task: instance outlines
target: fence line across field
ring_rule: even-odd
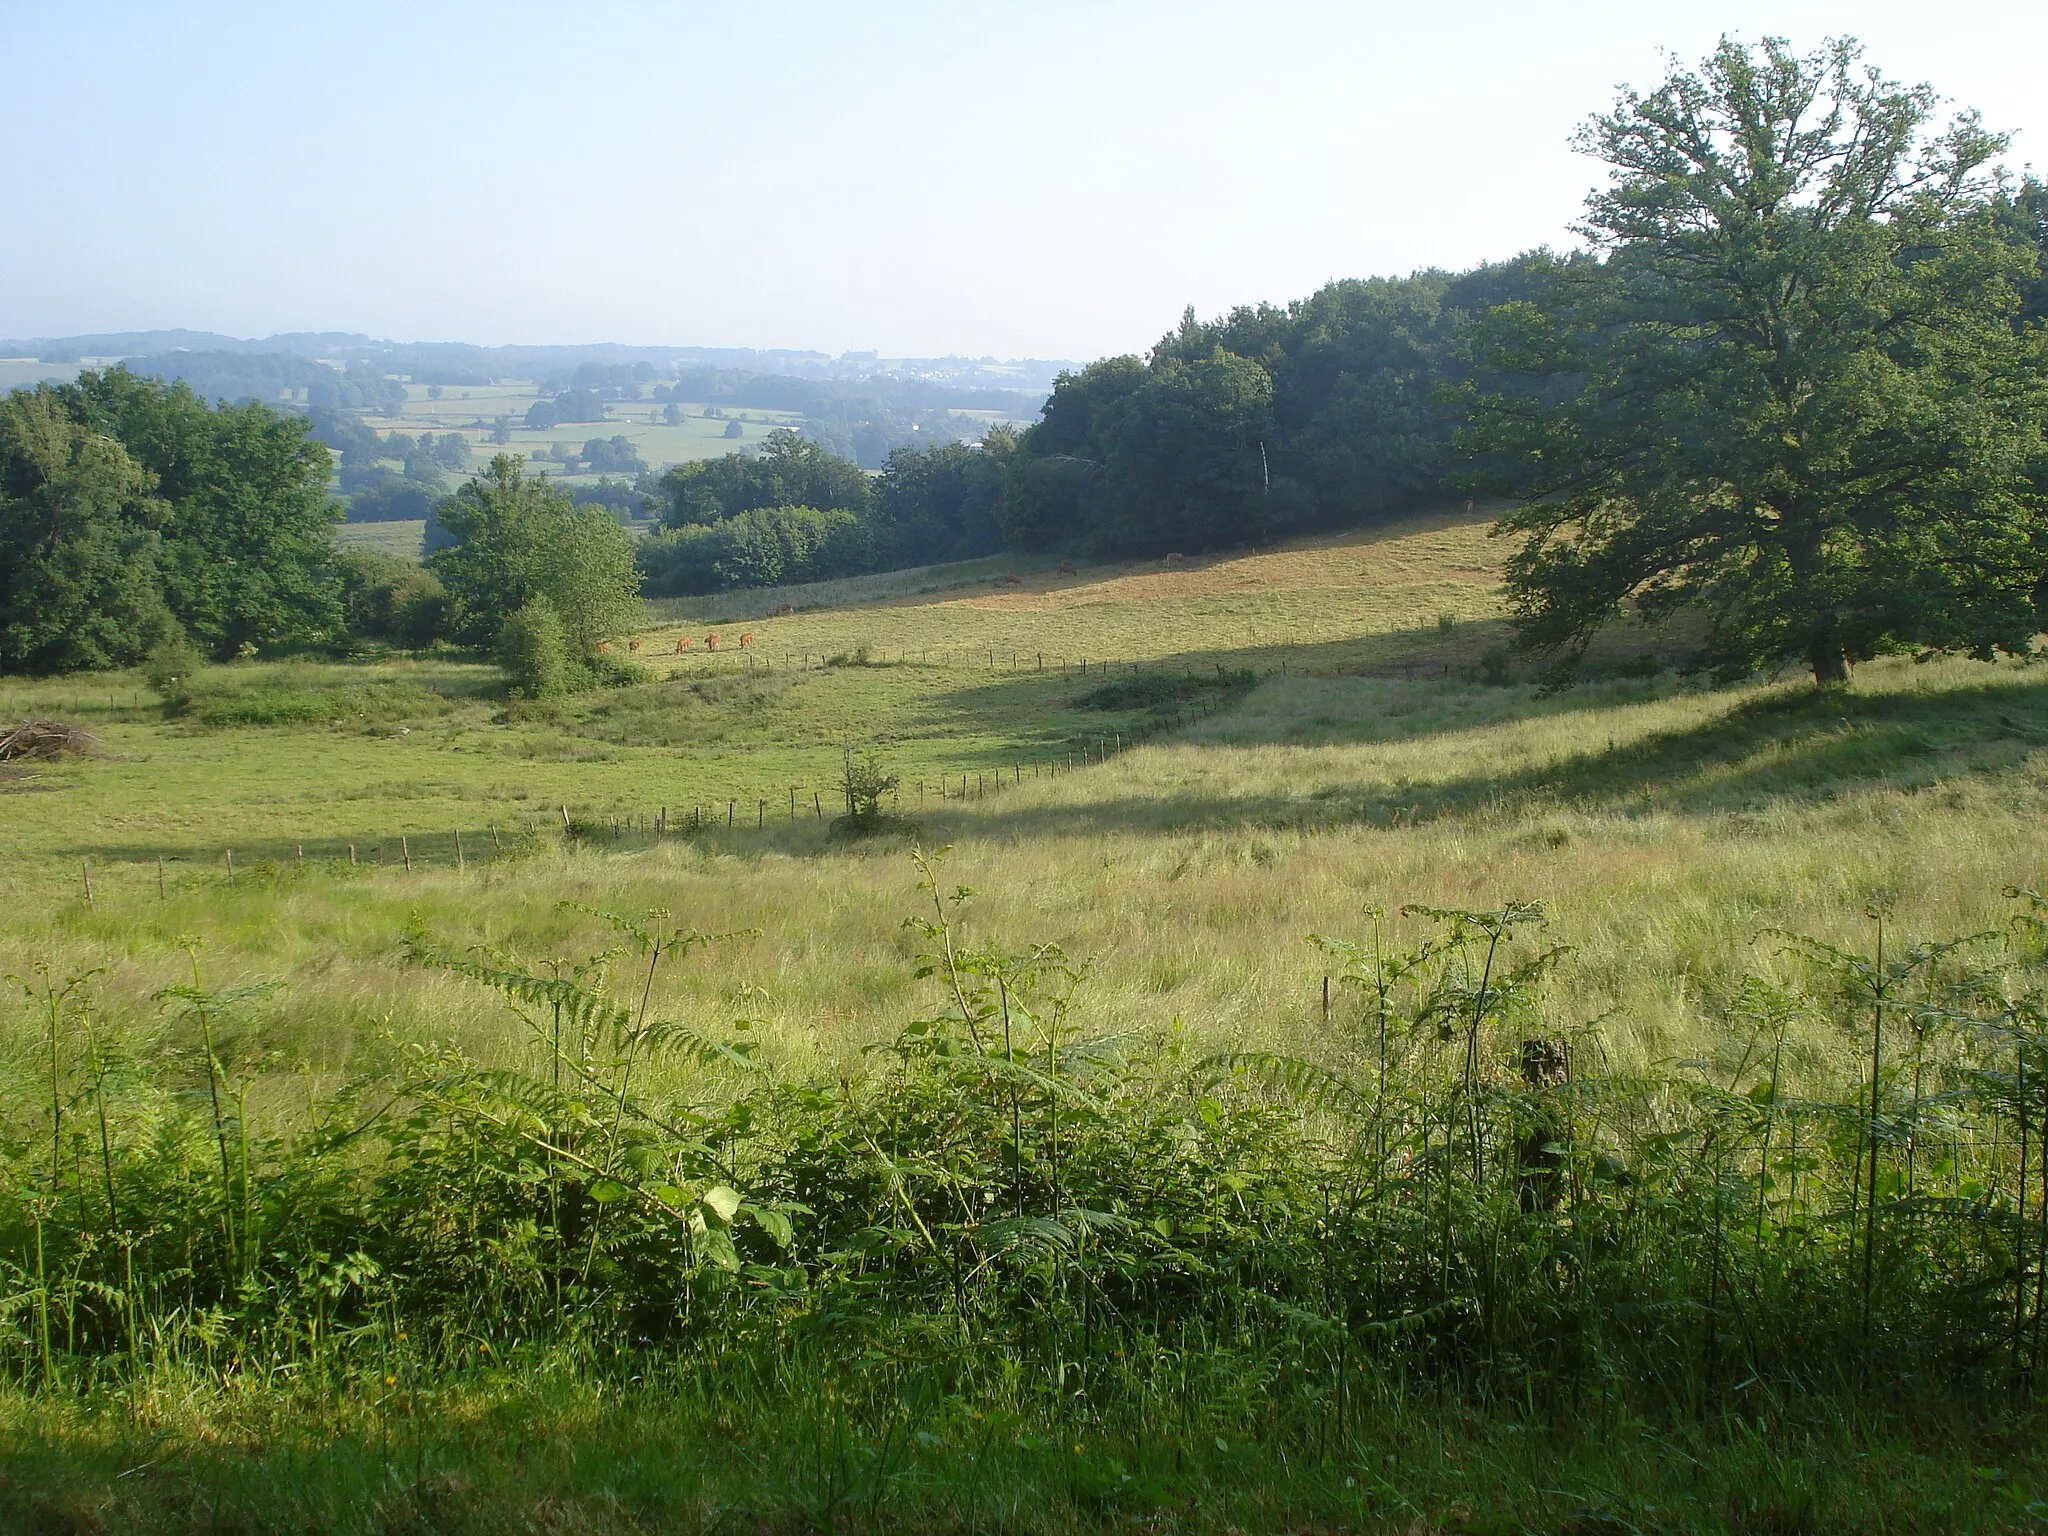
[[[897,648],[893,660],[886,648],[859,647],[837,652],[782,652],[781,671],[820,671],[838,667],[879,666],[927,666],[1001,672],[1051,672],[1107,676],[1119,668],[1138,676],[1148,670],[1170,673],[1177,664],[1183,676],[1194,676],[1197,663],[1170,657],[1134,660],[1121,658],[1067,657],[1044,652],[982,648],[968,652]],[[777,670],[774,655],[765,651],[676,651],[684,664],[669,666],[666,677],[725,675]],[[1284,655],[1263,676],[1316,675],[1298,666],[1291,669]],[[981,657],[980,661],[955,662],[955,655]],[[1230,670],[1221,660],[1210,663],[1218,670]],[[1250,666],[1235,669],[1261,675]]]
[[[786,825],[802,820],[823,821],[823,788],[814,784],[789,784],[773,797],[755,792],[692,801],[680,820],[673,805],[664,803],[650,813],[603,811],[598,820],[578,820],[565,801],[556,807],[564,837],[588,837],[608,830],[614,842],[641,831],[656,840],[723,829],[731,832],[766,831],[769,803],[787,805],[777,824]],[[1018,758],[1005,765],[977,770],[942,770],[930,779],[920,775],[910,782],[917,807],[933,800],[975,801],[1001,789],[1107,762],[1142,743],[1150,733],[1111,732],[1079,739],[1058,757]],[[398,865],[407,873],[432,864],[426,852],[412,848],[413,837],[434,835],[412,831],[397,834]],[[104,864],[100,886],[95,888],[90,861],[80,866],[82,900],[95,915],[105,891]],[[460,827],[449,832],[452,866],[460,874],[471,864]],[[222,849],[221,865],[227,885],[237,889],[248,862],[239,871],[233,847]],[[338,861],[345,856],[350,868],[362,868],[361,844],[347,840],[329,856]],[[168,901],[168,872],[164,855],[153,856],[158,900]],[[505,854],[498,822],[485,827],[493,851],[486,870]],[[386,843],[368,844],[369,864],[383,868]],[[308,861],[303,840],[294,842],[290,861],[303,870]],[[1213,711],[1193,709],[1176,714],[1175,723],[1203,718]],[[893,809],[902,809],[907,786],[899,782],[891,792]],[[751,829],[741,811],[751,802],[756,812]],[[537,832],[548,816],[531,818],[531,830]]]

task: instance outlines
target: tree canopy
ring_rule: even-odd
[[[339,511],[327,493],[330,459],[324,444],[307,436],[305,421],[261,404],[211,407],[183,384],[168,384],[115,368],[86,374],[54,392],[61,408],[80,424],[116,439],[153,481],[154,495],[166,504],[159,561],[166,603],[196,644],[217,655],[229,655],[242,645],[316,641],[333,636],[341,626],[340,592],[330,533]]]
[[[258,404],[212,407],[185,387],[116,368],[7,396],[5,587],[8,594],[0,656],[8,666],[55,670],[130,662],[173,628],[219,658],[248,645],[319,642],[342,629],[341,588],[330,536],[339,509],[328,496],[329,450],[306,434],[307,421]],[[53,613],[71,613],[75,637],[59,644],[43,629]]]
[[[570,637],[587,655],[640,620],[639,577],[630,537],[608,511],[598,506],[578,507],[544,475],[528,479],[522,457],[500,454],[438,507],[436,520],[445,542],[426,561],[449,595],[455,636],[470,644],[494,645],[507,618],[539,596],[548,599]]]
[[[60,672],[133,663],[174,624],[163,599],[159,562],[167,506],[150,498],[148,477],[116,440],[73,419],[54,392],[43,388],[0,397],[0,671]]]
[[[1341,280],[1289,305],[1247,305],[1205,324],[1190,309],[1147,357],[1112,357],[1060,376],[1039,420],[1020,436],[999,515],[1008,543],[1020,548],[1146,554],[1253,540],[1301,528],[1351,526],[1387,517],[1444,493],[1453,420],[1437,398],[1441,387],[1465,374],[1454,337],[1471,314],[1527,291],[1531,260],[1524,258],[1459,274],[1425,271],[1403,279]]]
[[[1472,357],[1497,376],[1467,389],[1472,483],[1524,501],[1501,527],[1526,539],[1510,560],[1510,590],[1524,643],[1555,655],[1566,676],[1593,634],[1630,603],[1653,619],[1687,607],[1706,615],[1704,662],[1727,674],[1798,659],[1823,683],[1843,679],[1851,662],[1900,645],[2020,650],[2041,627],[2048,544],[2043,507],[2044,336],[2039,324],[2020,321],[2021,291],[2039,276],[2039,251],[2014,234],[1987,166],[2004,145],[1967,114],[1937,129],[1931,91],[1904,88],[1863,67],[1853,43],[1802,56],[1775,39],[1755,50],[1726,41],[1696,70],[1676,68],[1654,92],[1628,94],[1584,129],[1580,146],[1610,167],[1610,185],[1590,198],[1584,228],[1603,260],[1542,264],[1533,296],[1491,310],[1474,331]]]
[[[714,523],[752,509],[774,507],[807,507],[819,510],[865,511],[870,497],[869,478],[858,466],[794,431],[772,431],[756,454],[727,454],[719,458],[676,465],[661,478],[661,490],[668,504],[663,518],[668,527]]]

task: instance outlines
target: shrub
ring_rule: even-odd
[[[148,685],[173,712],[181,710],[190,704],[198,676],[206,665],[205,658],[181,628],[172,627],[151,651],[144,667],[144,676]]]
[[[880,816],[882,799],[898,787],[898,777],[885,771],[872,753],[856,759],[849,748],[844,748],[841,787],[845,801],[847,819],[858,822],[875,820]]]
[[[562,622],[552,603],[545,597],[534,597],[505,621],[498,641],[498,658],[508,677],[508,690],[516,697],[532,699],[550,697],[575,690],[582,679],[583,669],[572,651]]]
[[[1218,668],[1213,674],[1179,675],[1163,672],[1145,672],[1110,682],[1080,695],[1073,701],[1078,708],[1122,712],[1142,710],[1165,716],[1197,703],[1210,707],[1235,700],[1255,687],[1258,679],[1251,670]]]
[[[354,551],[341,559],[344,613],[349,632],[361,637],[395,639],[420,648],[451,634],[452,606],[444,587],[431,571],[397,557],[369,551]]]
[[[875,568],[876,554],[872,531],[858,514],[845,510],[791,506],[749,509],[715,523],[686,525],[642,541],[636,553],[647,596],[688,596],[733,589],[818,581],[865,573]]]

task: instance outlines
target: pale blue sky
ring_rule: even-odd
[[[9,217],[0,233],[0,337],[185,325],[243,334],[335,328],[406,340],[616,341],[1086,357],[1148,346],[1189,301],[1206,315],[1238,302],[1300,296],[1327,279],[1468,263],[1562,241],[1597,170],[1568,150],[1570,131],[1624,84],[1653,84],[1664,48],[1696,60],[1720,35],[1860,36],[1887,73],[1936,88],[2018,135],[2012,163],[2048,166],[2048,4],[1752,3],[1649,5],[1611,0],[1457,4],[807,3],[720,3],[231,5],[0,0],[0,119]]]

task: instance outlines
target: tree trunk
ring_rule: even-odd
[[[1814,639],[1808,646],[1809,663],[1817,686],[1822,687],[1847,683],[1849,676],[1849,663],[1841,645],[1829,634]]]

